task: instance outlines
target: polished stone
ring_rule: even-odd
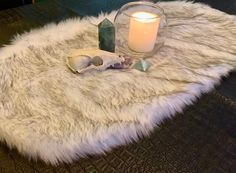
[[[110,22],[107,18],[103,20],[98,26],[99,42],[99,47],[102,51],[103,50],[111,52],[114,52],[115,50],[115,28],[112,22],[111,21]]]
[[[103,60],[100,56],[96,56],[92,58],[91,63],[96,66],[99,66],[103,64]]]
[[[144,72],[146,72],[150,66],[151,65],[147,64],[149,63],[144,60],[142,59],[138,61],[131,67],[134,69]]]

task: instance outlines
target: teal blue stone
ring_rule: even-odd
[[[98,29],[99,33],[98,31],[99,36],[98,34],[99,40],[99,47],[102,51],[103,50],[111,52],[115,52],[115,28],[112,22],[111,21],[110,22],[107,18],[103,20],[98,26]]]
[[[149,63],[144,60],[142,59],[138,61],[131,67],[134,69],[144,72],[146,72],[150,66],[151,65],[147,64]]]

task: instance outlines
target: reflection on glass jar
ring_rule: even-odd
[[[164,37],[167,25],[166,18],[164,14],[164,10],[153,3],[149,2],[132,2],[123,6],[118,12],[115,18],[114,23],[116,31],[116,52],[124,54],[130,56],[140,58],[145,58],[150,56],[154,54],[158,49],[164,45]]]

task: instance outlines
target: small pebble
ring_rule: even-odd
[[[94,66],[98,66],[103,65],[103,59],[101,58],[102,57],[96,56],[92,58],[91,62]]]

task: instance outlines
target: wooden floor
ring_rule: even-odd
[[[212,92],[204,96],[194,105],[187,108],[183,114],[178,114],[170,120],[166,120],[160,127],[155,129],[151,136],[142,139],[138,142],[125,146],[120,147],[113,150],[105,155],[90,156],[87,158],[81,159],[71,164],[62,164],[54,167],[46,164],[40,161],[29,161],[26,157],[22,156],[15,150],[10,150],[4,143],[0,143],[0,173],[93,173],[97,172],[102,173],[144,173],[175,173],[179,172],[194,173],[235,173],[236,167],[236,71],[227,78],[223,79],[222,85]],[[35,27],[41,26],[52,21],[57,22],[75,16],[97,15],[100,11],[110,11],[118,8],[128,0],[106,1],[102,2],[98,0],[45,0],[44,2],[3,11],[0,11],[0,46],[9,43],[10,38],[16,33],[20,33]]]

